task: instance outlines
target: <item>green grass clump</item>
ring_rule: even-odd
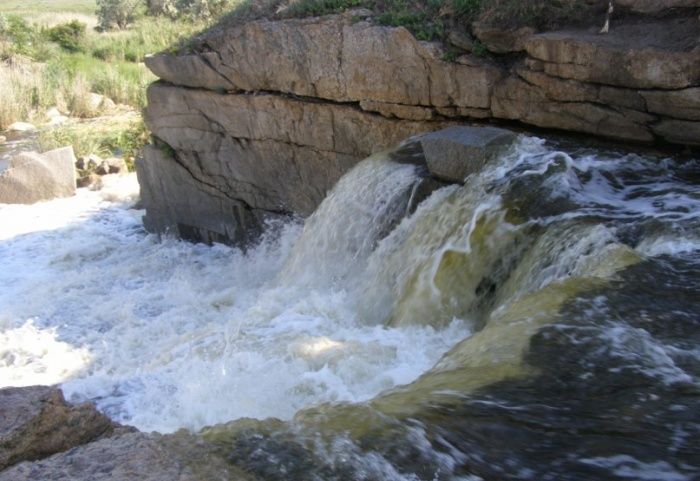
[[[133,115],[128,115],[101,119],[95,121],[66,125],[44,130],[40,133],[38,141],[42,151],[50,150],[71,144],[77,157],[96,154],[102,157],[119,156],[124,158],[131,170],[133,170],[133,162],[138,153],[149,140],[149,133],[140,117]]]
[[[58,45],[65,50],[72,52],[82,51],[84,48],[84,44],[86,36],[86,24],[83,23],[77,20],[72,20],[72,21],[49,28],[46,32],[47,38]]]
[[[42,120],[42,111],[54,106],[75,117],[91,117],[104,112],[93,107],[89,93],[101,94],[120,104],[142,109],[146,103],[146,87],[157,78],[143,64],[145,55],[160,51],[190,36],[204,27],[205,23],[186,19],[175,20],[161,17],[141,19],[128,30],[101,33],[85,28],[84,24],[74,20],[50,27],[30,23],[19,15],[0,15],[0,99],[0,130],[19,120]]]

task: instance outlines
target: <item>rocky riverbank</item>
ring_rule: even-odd
[[[147,210],[145,225],[154,232],[171,232],[195,240],[247,243],[256,238],[271,217],[310,214],[344,172],[361,159],[410,135],[432,131],[457,123],[506,122],[646,144],[700,145],[700,23],[693,8],[664,10],[658,5],[653,12],[616,25],[608,35],[599,35],[596,28],[537,33],[531,28],[508,30],[475,26],[474,33],[489,52],[479,55],[465,50],[454,56],[455,46],[417,40],[406,28],[379,26],[370,10],[360,10],[314,18],[270,20],[260,19],[215,30],[201,39],[196,52],[154,55],[146,64],[161,80],[150,87],[145,118],[160,147],[148,149],[144,161],[137,168]],[[637,13],[650,10],[634,3]]]
[[[122,426],[110,420],[89,403],[73,405],[66,402],[61,389],[50,385],[0,389],[0,481],[59,480],[88,481],[111,480],[180,481],[246,479],[240,472],[211,453],[213,449],[200,438],[184,431],[168,435],[142,433],[133,428]]]

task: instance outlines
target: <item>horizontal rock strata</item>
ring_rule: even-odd
[[[380,26],[348,14],[316,18],[273,21],[261,20],[221,29],[206,36],[199,52],[180,55],[158,55],[147,59],[147,66],[163,80],[150,88],[146,119],[161,148],[150,149],[146,159],[137,166],[147,207],[146,226],[155,231],[170,231],[199,240],[249,241],[262,228],[268,218],[283,215],[309,215],[340,176],[361,158],[413,134],[433,131],[461,121],[508,120],[541,127],[579,132],[626,141],[700,145],[700,21],[693,15],[677,18],[639,20],[628,25],[614,25],[609,35],[597,35],[594,30],[539,33],[526,29],[501,34],[493,29],[479,28],[476,34],[496,56],[449,55],[440,44],[417,41],[406,29]]]

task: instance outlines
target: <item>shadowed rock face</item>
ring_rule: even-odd
[[[696,100],[700,83],[700,24],[693,14],[661,20],[644,17],[627,25],[614,25],[609,35],[596,35],[595,30],[537,33],[525,28],[516,34],[488,29],[477,30],[483,43],[497,56],[486,58],[465,54],[448,63],[441,44],[417,41],[406,29],[378,26],[369,19],[359,21],[350,14],[305,19],[261,20],[212,32],[204,40],[200,52],[183,55],[159,55],[146,59],[147,66],[163,80],[149,88],[146,122],[163,147],[158,153],[152,149],[137,167],[145,198],[147,228],[159,232],[170,231],[196,240],[246,242],[255,237],[269,217],[310,214],[341,175],[367,155],[386,148],[411,135],[434,131],[454,124],[487,119],[503,119],[546,128],[586,133],[608,138],[647,143],[659,141],[684,145],[700,145],[700,106]],[[664,8],[697,6],[692,2],[667,2]],[[626,6],[641,12],[653,11],[639,1]]]

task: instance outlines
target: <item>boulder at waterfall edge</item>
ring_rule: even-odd
[[[440,180],[457,183],[461,183],[470,175],[479,172],[487,162],[496,157],[515,141],[516,135],[508,130],[490,127],[474,127],[456,126],[425,135],[420,139],[429,172]]]

